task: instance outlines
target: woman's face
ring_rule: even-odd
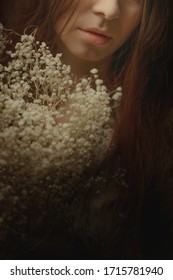
[[[71,11],[68,11],[59,18],[55,26],[55,30],[58,36],[58,43],[61,47],[61,51],[65,50],[65,51],[70,53],[74,57],[89,61],[100,61],[112,56],[115,51],[121,47],[130,36],[139,23],[141,15],[141,0],[85,0],[80,2],[72,17],[69,17]]]

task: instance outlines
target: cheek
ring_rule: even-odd
[[[124,28],[124,30],[127,34],[128,36],[128,34],[131,35],[131,34],[136,28],[140,23],[141,19],[141,14],[138,9],[135,13],[134,11],[130,16],[129,14],[128,20],[121,21],[123,22],[123,24],[122,31]]]
[[[134,26],[137,27],[137,24],[138,26],[141,21],[142,17],[142,10],[141,6],[139,7],[138,8],[135,14],[134,15],[133,20],[134,18]]]
[[[63,14],[64,15],[60,17],[57,21],[54,27],[55,32],[59,35],[62,34],[68,33],[72,27],[75,23],[76,19],[76,13],[72,13],[74,12],[70,10]]]
[[[83,14],[87,8],[87,3],[82,3],[78,0],[77,2],[79,2],[77,6],[75,3],[72,4],[71,9],[63,14],[57,21],[55,25],[54,30],[55,30],[57,34],[62,34],[62,35],[66,34],[72,30],[75,26],[77,21],[78,21],[78,18],[83,16]]]

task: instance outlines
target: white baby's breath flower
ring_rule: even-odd
[[[64,201],[72,193],[76,183],[87,169],[99,164],[107,150],[112,136],[111,120],[112,110],[110,106],[110,96],[106,87],[98,77],[98,69],[91,69],[91,77],[83,77],[78,83],[74,85],[70,72],[70,66],[62,64],[61,54],[53,56],[46,44],[36,41],[34,35],[21,35],[21,40],[15,46],[15,50],[9,53],[10,59],[7,66],[0,65],[0,149],[0,198],[2,202],[2,207],[0,217],[0,231],[3,232],[0,241],[9,230],[7,220],[16,220],[16,234],[23,232],[28,217],[23,213],[23,206],[27,213],[36,213],[39,208],[38,216],[47,208],[48,197],[52,197],[51,203],[56,203],[56,212],[60,211],[59,201]],[[118,107],[122,92],[119,88],[112,97]],[[0,43],[4,42],[3,29],[0,24]],[[95,89],[91,86],[94,79]]]

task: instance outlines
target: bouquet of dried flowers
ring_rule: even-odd
[[[99,78],[96,69],[91,69],[91,77],[84,77],[74,84],[69,66],[62,63],[60,54],[53,56],[45,43],[36,41],[34,34],[22,35],[15,45],[13,50],[7,51],[6,46],[9,42],[7,33],[0,24],[0,58],[3,63],[4,56],[9,61],[6,65],[0,63],[0,241],[12,234],[21,237],[27,230],[31,217],[39,218],[49,211],[53,214],[60,212],[71,198],[79,180],[87,170],[91,169],[100,162],[109,145],[112,133],[111,120],[110,94]],[[118,106],[121,96],[121,92],[118,88],[114,95],[114,105]]]

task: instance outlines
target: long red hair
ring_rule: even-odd
[[[158,142],[159,131],[161,134],[161,128],[168,116],[169,107],[171,106],[172,98],[170,72],[169,68],[172,62],[172,44],[170,37],[172,25],[171,23],[172,5],[171,1],[154,0],[152,1],[144,1],[143,6],[143,13],[136,43],[128,63],[124,66],[123,75],[123,87],[124,95],[120,115],[120,122],[118,134],[118,140],[124,160],[126,166],[129,171],[129,179],[134,183],[141,187],[145,185],[148,185],[153,176],[152,172],[155,166],[156,156],[156,142]],[[157,149],[162,149],[163,144]]]
[[[119,124],[118,131],[115,131],[113,142],[115,148],[111,152],[106,161],[104,166],[110,167],[116,165],[116,154],[120,152],[123,164],[127,171],[127,177],[128,183],[131,188],[130,203],[131,215],[129,221],[134,227],[134,234],[136,234],[136,239],[140,239],[139,234],[139,229],[141,221],[141,213],[143,210],[143,204],[147,193],[151,192],[170,193],[171,198],[170,186],[173,182],[170,183],[173,163],[173,154],[170,153],[173,151],[173,134],[170,128],[173,117],[171,113],[173,102],[173,92],[171,75],[173,68],[172,41],[171,39],[173,3],[170,1],[155,0],[151,1],[144,1],[142,20],[140,24],[135,46],[132,51],[128,63],[124,65],[120,74],[123,84],[123,97],[122,104],[119,115]],[[168,208],[171,208],[171,199],[170,202],[166,202]]]

